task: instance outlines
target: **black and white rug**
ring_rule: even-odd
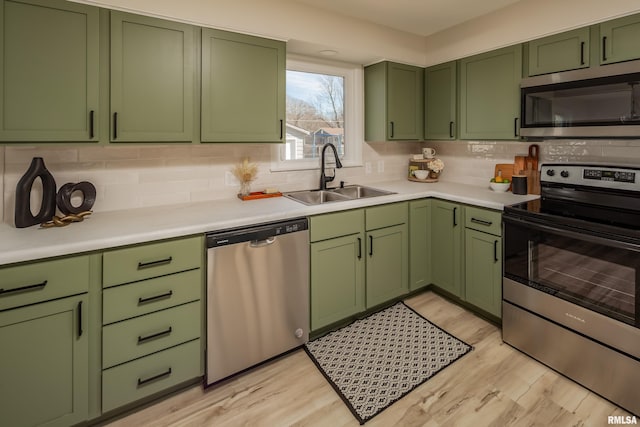
[[[436,326],[404,304],[401,302],[306,344],[304,349],[333,387],[340,395],[359,422],[363,424],[415,388],[470,351],[472,347]]]

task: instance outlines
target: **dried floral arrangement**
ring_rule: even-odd
[[[232,172],[236,178],[240,181],[241,187],[240,193],[244,195],[250,193],[250,183],[257,178],[258,165],[249,162],[248,158],[245,158],[242,163],[236,164]]]

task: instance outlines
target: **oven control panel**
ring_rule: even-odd
[[[540,172],[541,183],[554,183],[572,186],[576,185],[592,187],[607,188],[636,191],[640,191],[640,168],[632,167],[591,164],[548,164],[546,163],[541,165]]]
[[[635,182],[636,172],[626,171],[603,170],[601,169],[583,169],[583,178],[586,179],[607,181],[622,182],[627,182],[631,183]]]

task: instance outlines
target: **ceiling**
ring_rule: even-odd
[[[494,11],[520,1],[518,0],[295,0],[295,1],[340,14],[360,19],[402,31],[422,36],[426,36]]]

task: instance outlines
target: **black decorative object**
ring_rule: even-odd
[[[56,205],[56,185],[54,177],[47,169],[41,157],[34,157],[29,168],[19,181],[16,187],[15,220],[15,226],[18,228],[23,228],[38,224],[51,220],[55,213]],[[31,195],[33,184],[38,177],[42,182],[42,201],[40,211],[34,216],[31,210]]]
[[[96,190],[94,185],[87,181],[83,181],[78,183],[68,183],[63,185],[58,192],[56,199],[57,205],[60,211],[65,215],[78,214],[91,210],[96,198]],[[78,207],[74,207],[71,202],[71,195],[77,191],[82,192],[82,202]]]

